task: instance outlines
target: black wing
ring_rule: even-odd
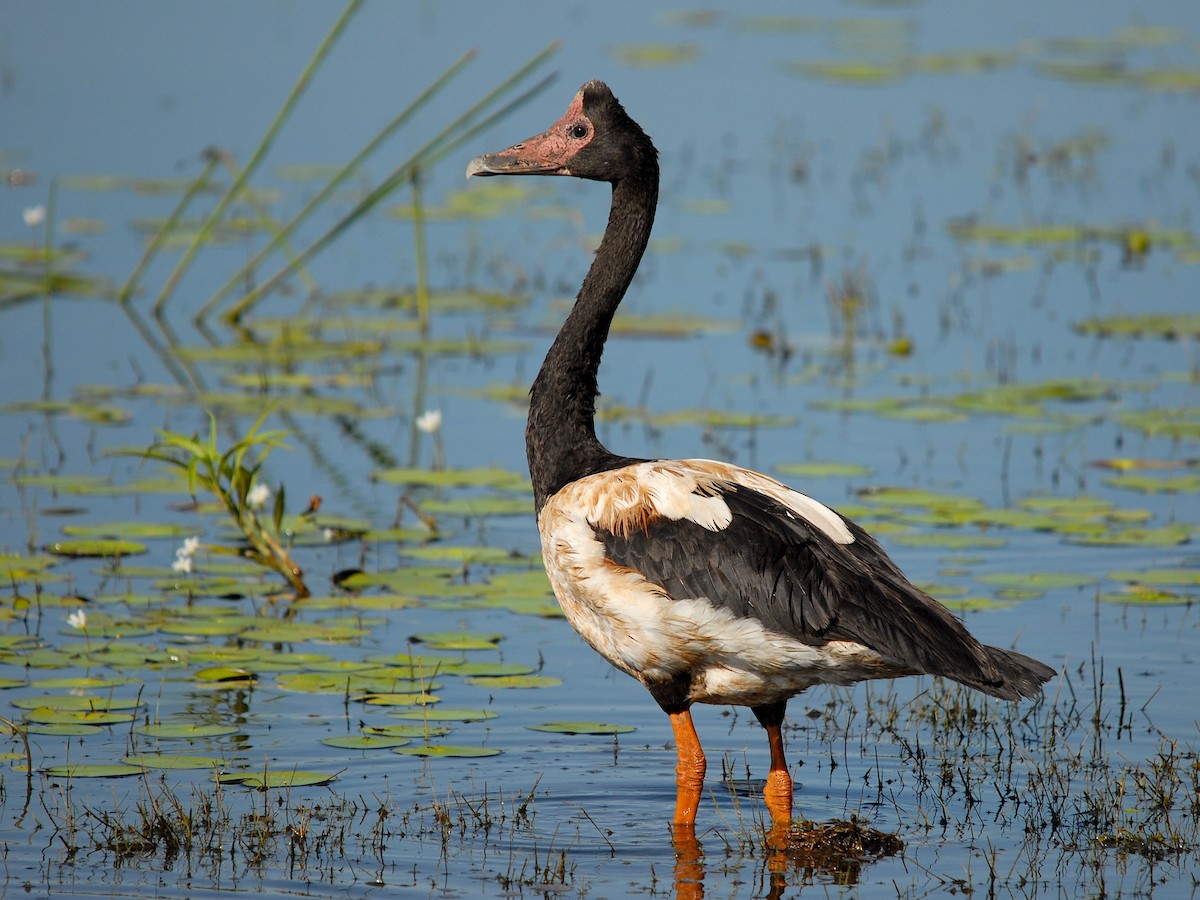
[[[1012,698],[1034,694],[1054,671],[1025,656],[981,645],[955,616],[907,580],[875,539],[852,521],[844,520],[855,541],[843,545],[776,499],[730,482],[720,491],[733,516],[729,525],[716,532],[688,520],[657,519],[626,537],[597,528],[596,533],[612,562],[638,571],[674,599],[702,598],[739,616],[756,619],[768,628],[814,646],[841,639],[863,644],[894,663],[917,672],[943,675],[998,696]]]

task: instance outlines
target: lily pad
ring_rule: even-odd
[[[464,679],[466,683],[480,687],[508,689],[534,689],[559,686],[563,683],[561,679],[552,676],[538,675],[512,675],[508,676],[470,676]]]
[[[107,778],[135,776],[143,774],[143,769],[139,766],[124,764],[73,764],[52,766],[43,770],[45,774],[51,777],[80,778]]]
[[[192,740],[204,738],[221,737],[238,733],[239,728],[231,725],[209,724],[163,723],[152,723],[134,727],[134,731],[141,735],[163,739],[185,739]]]
[[[571,735],[612,735],[629,733],[637,730],[635,726],[583,721],[561,721],[528,726],[528,729],[533,731]]]
[[[439,721],[455,721],[466,722],[490,720],[500,715],[494,711],[485,709],[436,707],[420,711],[407,711],[394,713],[393,717],[399,719],[414,719],[434,722]]]
[[[276,788],[287,788],[326,785],[338,777],[336,773],[326,773],[311,771],[291,770],[289,771],[269,771],[261,773],[245,773],[233,772],[220,774],[217,779],[221,784],[239,784],[261,790]]]
[[[224,767],[228,762],[221,757],[158,753],[145,753],[126,756],[123,761],[128,764],[146,768],[168,770],[184,770],[217,769]]]
[[[392,752],[397,754],[435,758],[483,758],[499,755],[502,751],[498,749],[474,746],[450,745],[422,745],[424,746],[395,748]]]
[[[410,743],[410,739],[401,737],[388,737],[380,735],[364,735],[356,736],[348,735],[323,739],[320,743],[334,748],[352,750],[378,750],[391,749],[404,746]]]
[[[412,635],[413,642],[424,644],[435,650],[453,650],[457,651],[494,649],[499,642],[504,638],[504,634],[492,633],[468,632],[431,632]]]
[[[145,553],[147,548],[144,544],[135,541],[115,539],[79,539],[58,541],[46,546],[46,551],[52,554],[71,557],[115,557]]]

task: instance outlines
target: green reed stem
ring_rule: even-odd
[[[207,184],[208,180],[219,161],[220,155],[225,152],[211,146],[202,153],[205,163],[204,168],[188,187],[184,194],[170,214],[147,245],[139,261],[125,283],[118,292],[118,300],[124,304],[130,299],[145,269],[157,253],[167,237],[176,227],[186,209],[194,198]],[[155,303],[154,313],[158,314],[161,310],[161,304]]]
[[[370,192],[351,210],[299,254],[296,260],[290,262],[245,295],[221,317],[226,324],[237,323],[245,312],[295,270],[320,251],[403,183],[410,181],[418,164],[426,168],[481,130],[518,107],[544,88],[551,79],[545,79],[507,104],[495,113],[456,137],[451,137],[469,123],[484,109],[509,90],[514,84],[556,52],[560,44],[556,41],[543,50],[446,127],[395,169],[380,185]]]
[[[293,86],[291,91],[249,160],[203,224],[172,272],[155,300],[155,310],[161,310],[191,263],[194,257],[231,202],[241,193],[250,176],[258,167],[310,82],[353,16],[362,5],[363,0],[350,0],[344,11],[324,39]]]
[[[220,289],[206,301],[194,318],[198,321],[204,320],[221,301],[253,270],[306,220],[380,145],[425,105],[476,56],[476,51],[470,50],[457,60],[394,118],[345,165],[333,177],[268,243],[230,277]]]

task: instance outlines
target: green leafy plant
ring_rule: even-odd
[[[268,413],[264,412],[241,439],[222,452],[218,445],[216,418],[209,412],[210,428],[207,440],[167,431],[158,431],[160,439],[143,453],[144,457],[161,461],[184,470],[187,474],[189,491],[195,499],[198,483],[207,489],[225,509],[246,539],[248,546],[236,552],[278,573],[288,582],[298,598],[310,596],[301,568],[291,559],[283,527],[285,491],[281,484],[276,492],[269,519],[256,511],[269,492],[259,478],[261,466],[272,449],[285,446],[286,431],[259,431]]]

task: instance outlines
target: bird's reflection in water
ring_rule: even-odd
[[[836,820],[825,823],[798,821],[788,825],[775,825],[767,831],[763,842],[765,890],[755,892],[756,896],[779,899],[790,884],[808,884],[819,882],[847,886],[858,884],[864,868],[877,860],[895,855],[903,849],[903,843],[897,835],[876,830],[853,818],[848,821]],[[701,900],[704,896],[705,866],[703,848],[692,825],[676,825],[671,828],[675,857],[674,882],[676,900]]]

